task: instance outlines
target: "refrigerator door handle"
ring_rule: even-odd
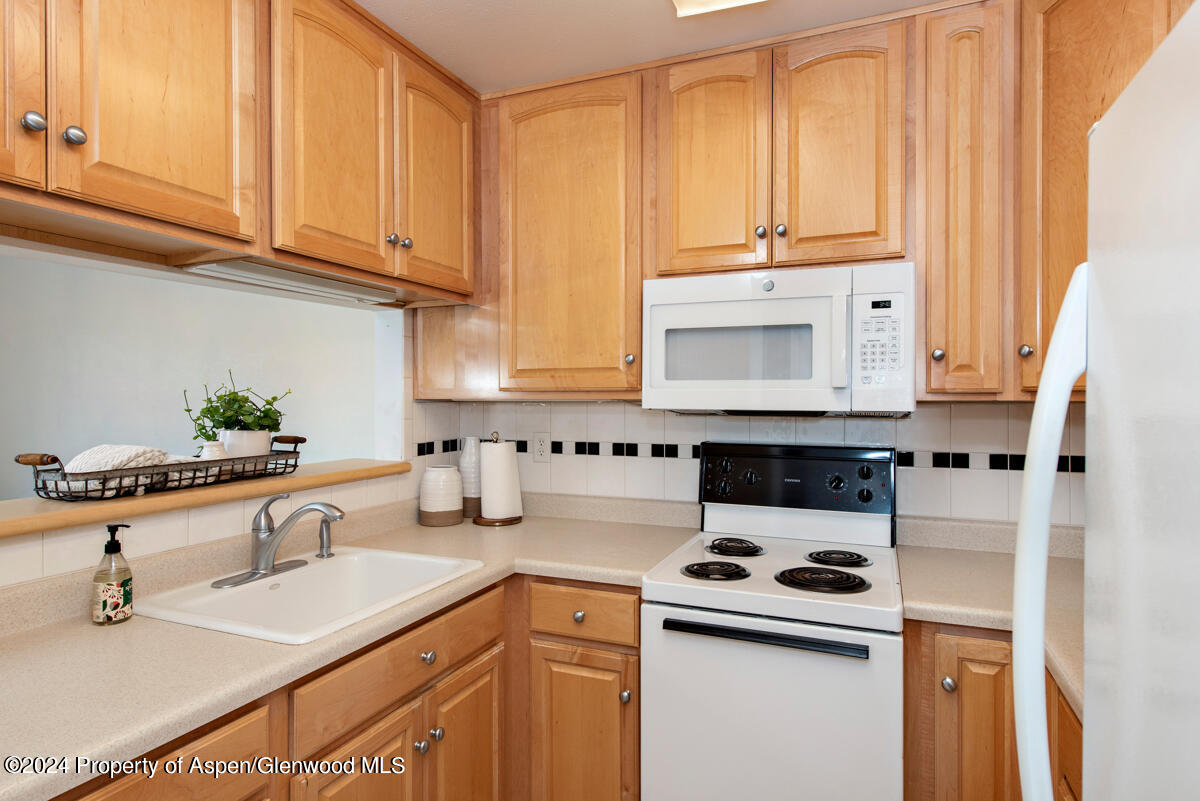
[[[1084,262],[1075,269],[1057,319],[1042,370],[1027,444],[1015,559],[1013,601],[1013,664],[1015,731],[1023,801],[1053,801],[1052,778],[1050,772],[1045,689],[1044,642],[1047,568],[1051,509],[1061,438],[1074,385],[1087,368],[1087,308],[1088,262]]]

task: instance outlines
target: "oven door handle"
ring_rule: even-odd
[[[663,630],[785,647],[860,659],[869,659],[869,646],[867,645],[753,630],[727,626],[666,618],[663,622]]]

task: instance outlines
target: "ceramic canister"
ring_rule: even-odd
[[[463,486],[463,511],[464,517],[472,518],[481,514],[480,441],[479,437],[469,436],[464,438],[459,463]]]
[[[419,524],[430,526],[446,526],[461,523],[463,516],[463,483],[457,466],[427,466],[420,484],[419,513]]]

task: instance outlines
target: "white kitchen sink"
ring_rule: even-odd
[[[481,567],[481,561],[350,547],[337,547],[333,557],[325,560],[309,558],[308,565],[236,587],[214,589],[209,580],[134,601],[135,613],[148,617],[287,644],[302,644],[345,627]]]

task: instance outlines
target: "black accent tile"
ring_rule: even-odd
[[[989,469],[996,470],[1007,470],[1009,458],[1007,454],[989,454]]]
[[[563,454],[563,441],[551,441],[551,454]]]
[[[949,468],[951,465],[951,453],[947,452],[932,452],[932,466],[936,468]]]
[[[1074,455],[1070,457],[1070,472],[1075,473],[1081,473],[1085,472],[1085,456],[1074,456]]]
[[[1070,458],[1066,455],[1061,455],[1058,457],[1057,468],[1057,472],[1070,472]]]
[[[426,450],[426,446],[424,442],[416,443],[417,453],[418,457],[427,455]]]
[[[915,463],[915,454],[911,451],[898,451],[896,455],[896,463],[898,467],[913,467]]]
[[[691,458],[695,459],[699,459],[701,454],[701,449],[699,444],[695,444],[691,446]]]
[[[452,452],[456,449],[454,440],[447,439],[443,441],[442,446],[443,452]]]
[[[528,452],[528,440],[516,440],[516,453],[524,453]]]
[[[428,441],[426,444],[426,448],[427,454],[433,455],[437,453],[435,441]]]
[[[678,444],[665,444],[665,458],[678,458],[679,455]]]
[[[587,451],[588,443],[582,441],[574,442],[574,453],[577,455],[586,455]]]
[[[612,456],[626,456],[626,447],[625,443],[612,443]]]
[[[651,456],[657,458],[663,458],[665,451],[663,444],[651,444]]]
[[[639,450],[638,443],[625,443],[625,455],[631,457],[637,457],[639,454]]]
[[[951,453],[951,467],[955,469],[968,469],[970,465],[969,462],[970,461],[968,453]]]
[[[587,455],[599,455],[599,442],[587,442]]]
[[[1009,454],[1009,469],[1012,470],[1023,471],[1025,463],[1025,454]]]

